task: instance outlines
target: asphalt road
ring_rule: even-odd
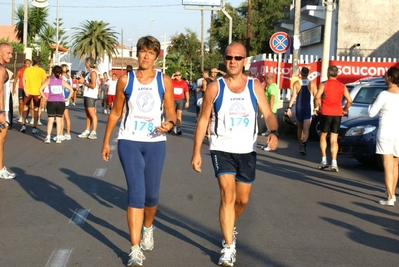
[[[125,180],[116,151],[116,139],[112,142],[114,150],[110,162],[101,161],[100,152],[107,115],[99,114],[98,140],[78,139],[77,135],[84,130],[85,117],[81,98],[77,106],[71,107],[72,127],[72,141],[66,141],[61,144],[44,144],[45,126],[41,126],[39,135],[32,135],[30,126],[24,135],[18,131],[20,126],[16,123],[8,135],[5,151],[5,165],[17,174],[15,180],[0,180],[0,267],[31,266],[38,267],[83,266],[109,267],[126,265],[130,246],[125,212],[126,202]],[[302,156],[297,153],[297,143],[294,135],[285,135],[280,138],[279,150],[275,152],[258,151],[257,179],[247,209],[237,224],[237,261],[235,266],[274,266],[278,267],[319,266],[399,266],[399,218],[398,207],[390,208],[381,206],[376,202],[384,196],[383,173],[371,167],[363,166],[353,159],[338,158],[340,173],[316,170],[320,159],[317,142],[309,142],[309,156]],[[146,252],[145,266],[216,266],[220,253],[222,239],[218,219],[219,191],[209,156],[207,144],[203,146],[203,166],[201,174],[194,172],[190,165],[195,115],[191,108],[184,112],[183,136],[168,136],[167,155],[163,173],[160,202],[155,223],[155,249],[151,252]]]

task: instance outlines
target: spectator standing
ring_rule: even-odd
[[[67,140],[67,141],[71,140],[71,133],[70,135],[71,129],[71,121],[69,111],[69,107],[70,103],[69,99],[73,96],[68,96],[73,93],[69,91],[67,87],[64,87],[63,93],[65,99],[68,99],[68,101],[65,101],[65,108],[62,116],[61,123],[62,135],[58,137],[62,141]],[[69,69],[67,64],[63,64],[61,65],[62,71],[62,78],[66,83],[72,87],[72,79],[69,74]],[[64,128],[64,124],[65,126],[65,135],[63,134]]]
[[[33,103],[33,110],[34,108],[33,117],[33,125],[32,134],[37,134],[38,130],[37,129],[38,121],[41,115],[40,102],[41,102],[40,98],[41,98],[39,89],[44,82],[47,78],[46,72],[40,67],[41,60],[39,56],[34,56],[32,61],[33,65],[25,70],[23,75],[24,77],[23,81],[24,89],[24,109],[23,113],[22,126],[20,132],[26,132],[26,127],[25,125],[29,109],[32,101]]]
[[[384,168],[384,178],[387,196],[387,198],[379,201],[379,204],[387,206],[393,206],[396,201],[395,191],[397,186],[398,180],[399,147],[399,127],[397,123],[397,117],[399,113],[399,69],[396,67],[390,67],[385,75],[385,83],[388,87],[388,90],[383,91],[373,98],[369,112],[369,116],[373,117],[379,114],[379,127],[377,135],[376,149],[376,153],[381,155]]]
[[[24,62],[24,66],[19,69],[17,73],[17,76],[14,82],[14,92],[16,91],[16,87],[18,86],[18,90],[19,114],[18,122],[22,123],[22,116],[24,107],[24,103],[23,101],[24,97],[23,78],[24,71],[31,66],[31,60],[29,59],[25,59]]]
[[[299,142],[299,152],[303,155],[307,155],[307,143],[309,136],[309,132],[312,120],[313,109],[314,97],[317,91],[317,86],[315,82],[308,79],[309,70],[306,66],[301,69],[301,79],[294,82],[291,97],[287,108],[285,112],[287,116],[292,117],[291,109],[295,101],[297,129],[297,138]]]
[[[80,138],[97,139],[97,134],[96,132],[98,124],[98,119],[96,113],[96,101],[98,96],[98,92],[99,80],[95,69],[96,65],[94,58],[90,57],[86,59],[85,65],[86,69],[90,72],[84,77],[80,77],[79,82],[81,84],[84,86],[84,90],[83,94],[85,111],[86,115],[86,130],[77,136]],[[90,132],[90,128],[92,129]]]
[[[78,86],[78,80],[76,78],[76,74],[73,74],[72,77],[72,86],[73,90],[72,101],[71,103],[74,107],[76,104],[77,92],[79,84]]]
[[[139,39],[137,45],[138,69],[121,76],[118,80],[114,105],[107,122],[101,154],[105,161],[109,161],[111,149],[109,144],[113,130],[122,115],[118,138],[118,154],[124,171],[127,184],[128,197],[127,218],[130,235],[131,247],[127,266],[142,266],[145,257],[142,251],[150,251],[154,249],[153,224],[158,204],[159,192],[162,170],[166,154],[166,133],[172,129],[176,120],[172,82],[169,77],[154,69],[154,62],[158,57],[161,47],[160,42],[152,36],[147,36]],[[123,115],[124,105],[127,112]],[[164,116],[166,121],[161,120]]]
[[[180,71],[176,71],[172,76],[172,82],[174,90],[174,97],[176,113],[177,117],[177,121],[176,125],[173,130],[173,133],[177,135],[181,135],[182,133],[181,129],[182,123],[182,117],[183,109],[189,107],[189,101],[190,99],[188,86],[186,81],[182,79],[182,75]]]
[[[9,84],[9,80],[10,78],[6,68],[3,66],[11,60],[13,51],[12,47],[6,43],[0,43],[0,179],[11,179],[15,178],[15,174],[7,170],[6,166],[4,166],[4,147],[8,131],[8,124],[6,114],[7,108],[6,103],[9,98],[10,91]]]
[[[277,84],[275,83],[274,74],[270,72],[269,72],[264,75],[265,83],[265,92],[267,100],[271,109],[273,113],[276,117],[277,109],[279,98],[279,89]],[[269,151],[274,151],[274,150],[265,145],[261,147],[262,150]],[[268,131],[266,129],[266,132],[262,135],[266,136],[268,135]]]
[[[224,239],[222,242],[223,246],[218,264],[224,266],[233,266],[236,259],[236,251],[235,224],[244,211],[247,204],[253,183],[255,179],[257,135],[257,108],[263,114],[270,133],[267,139],[268,146],[273,149],[277,147],[278,143],[277,121],[270,108],[265,96],[263,88],[257,79],[253,79],[243,74],[242,69],[246,62],[246,49],[241,43],[232,43],[225,49],[224,62],[227,68],[227,74],[208,86],[202,104],[202,109],[195,132],[193,153],[191,163],[194,170],[201,173],[201,147],[210,119],[210,152],[221,195],[219,214],[220,225]]]
[[[210,76],[209,76],[212,81],[215,81],[216,80],[218,75],[220,74],[222,76],[226,74],[226,73],[216,68],[212,68],[210,71]]]
[[[330,170],[337,173],[339,170],[337,163],[338,143],[338,136],[342,115],[347,112],[352,103],[352,99],[346,86],[337,80],[338,68],[332,65],[328,67],[327,75],[328,79],[325,83],[321,83],[314,99],[314,114],[320,116],[320,127],[321,133],[320,138],[321,162],[318,167],[318,169],[324,169],[328,167],[326,154],[327,146],[327,135],[330,131],[330,149],[332,160]],[[344,96],[347,101],[343,109],[342,107],[342,99]]]
[[[111,79],[108,83],[108,87],[107,104],[107,111],[108,115],[113,106],[116,92],[116,89],[118,78],[116,74],[117,73],[112,73]]]
[[[107,72],[104,72],[103,74],[103,78],[101,82],[100,89],[100,95],[101,105],[103,109],[103,113],[106,114],[108,114],[107,105],[107,101],[109,82],[111,80],[109,80]]]

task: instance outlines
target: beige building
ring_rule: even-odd
[[[362,57],[399,58],[399,17],[395,11],[399,6],[399,0],[335,0],[332,16],[331,29],[330,56],[339,56]],[[325,8],[323,4],[326,0],[302,0],[300,35],[301,45],[300,54],[307,55],[316,55],[321,59],[325,26]],[[284,20],[279,22],[275,29],[283,31],[293,37],[294,0],[291,7],[286,10]]]

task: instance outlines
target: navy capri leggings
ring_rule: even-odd
[[[153,207],[158,204],[159,196],[160,183],[163,166],[166,153],[166,141],[156,142],[141,142],[126,140],[118,140],[118,153],[125,175],[127,183],[128,199],[128,206],[135,208]]]

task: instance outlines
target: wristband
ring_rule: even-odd
[[[175,126],[175,122],[171,120],[167,122],[171,123],[173,126],[174,127]]]
[[[279,134],[277,130],[273,130],[269,131],[269,134],[273,134],[278,138],[279,138]]]
[[[291,107],[287,107],[287,109],[291,109]]]

